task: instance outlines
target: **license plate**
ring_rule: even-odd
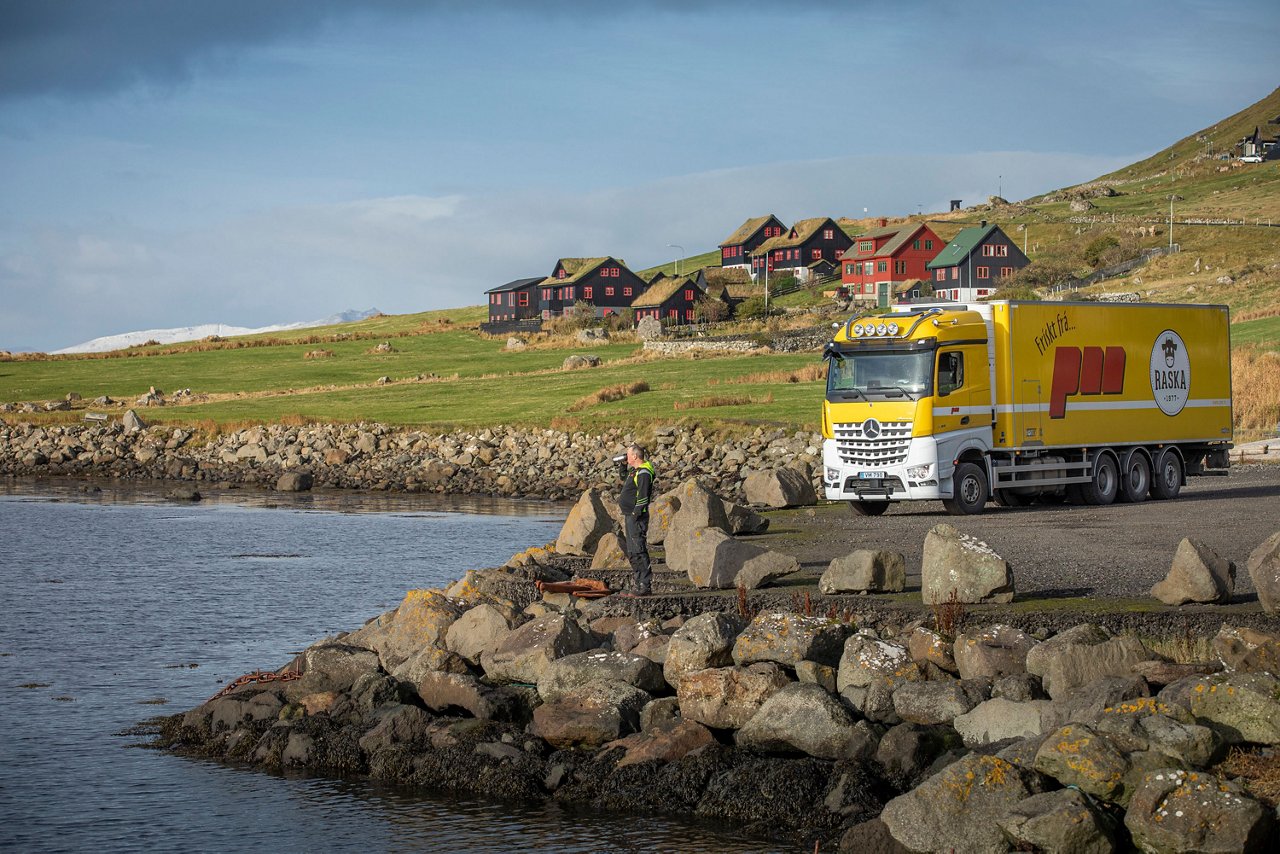
[[[859,479],[864,480],[882,480],[884,476],[884,472],[859,472],[858,475]]]

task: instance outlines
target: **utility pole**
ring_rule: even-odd
[[[668,248],[675,248],[680,250],[681,256],[677,256],[674,263],[675,265],[675,275],[679,277],[680,271],[680,257],[684,254],[685,250],[683,246],[675,244],[668,244]]]
[[[1174,194],[1170,194],[1169,199],[1170,204],[1169,215],[1169,252],[1172,252],[1173,248],[1173,221],[1173,212]]]

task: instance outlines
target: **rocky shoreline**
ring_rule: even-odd
[[[554,499],[575,498],[587,487],[611,482],[617,477],[609,459],[629,442],[639,440],[649,444],[652,458],[668,483],[698,477],[720,493],[739,497],[747,470],[805,463],[816,470],[821,458],[821,434],[758,429],[746,436],[729,438],[711,435],[696,427],[660,427],[642,436],[615,429],[597,434],[507,427],[437,433],[398,429],[378,424],[255,427],[204,440],[187,427],[146,426],[131,412],[117,423],[43,426],[26,423],[0,424],[0,475],[23,477],[55,475],[214,484],[280,487],[282,475],[300,475],[285,482],[285,488],[310,487],[485,495]],[[818,486],[816,471],[810,478]]]
[[[1217,629],[1207,655],[1158,651],[1133,634],[1078,620],[965,616],[950,591],[926,592],[934,606],[882,606],[875,595],[846,596],[850,581],[831,579],[832,594],[779,604],[786,591],[708,588],[711,574],[659,564],[653,599],[581,599],[548,585],[575,577],[620,582],[606,501],[587,493],[574,507],[555,546],[528,549],[499,569],[473,570],[446,589],[410,591],[398,607],[348,633],[322,640],[277,672],[250,677],[198,708],[163,720],[158,746],[262,767],[348,775],[444,793],[562,803],[621,813],[661,813],[731,821],[748,832],[828,851],[1264,851],[1275,837],[1280,773],[1280,641],[1271,614]],[[874,587],[897,585],[893,561],[852,569]],[[716,503],[686,484],[685,507],[714,517]],[[1280,563],[1280,533],[1255,551],[1261,568]],[[683,535],[678,517],[655,524],[669,538]],[[768,521],[738,514],[743,538]],[[986,595],[956,587],[956,594],[1004,599],[998,583]],[[735,549],[743,568],[760,556]],[[734,528],[730,502],[718,523]]]

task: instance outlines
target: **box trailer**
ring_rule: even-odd
[[[847,500],[860,515],[879,515],[894,501],[941,499],[951,514],[979,514],[990,499],[1007,506],[1068,501],[1093,505],[1175,498],[1189,475],[1225,474],[1232,441],[1229,312],[1226,306],[997,301],[919,305],[880,316],[854,316],[840,326],[825,350],[829,378],[822,410],[824,489],[827,499]]]

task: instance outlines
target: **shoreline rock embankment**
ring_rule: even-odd
[[[134,480],[172,480],[274,487],[287,473],[306,473],[317,488],[388,490],[558,499],[575,498],[587,487],[615,483],[618,475],[609,459],[633,439],[646,443],[664,481],[671,483],[697,477],[722,494],[741,498],[744,478],[753,470],[805,465],[815,486],[821,451],[821,434],[758,429],[743,437],[717,437],[697,428],[659,427],[642,437],[616,428],[598,433],[507,427],[434,433],[375,424],[252,427],[205,440],[186,427],[133,424],[133,430],[123,423],[49,426],[0,423],[0,476],[88,476]]]
[[[1024,628],[949,612],[947,603],[878,620],[850,611],[759,607],[765,599],[740,596],[587,600],[540,590],[537,584],[586,574],[589,557],[531,548],[497,569],[473,570],[446,589],[411,590],[398,607],[347,633],[319,641],[282,669],[301,678],[243,684],[189,712],[164,719],[158,744],[177,751],[250,763],[265,769],[353,775],[445,793],[560,803],[619,812],[662,813],[732,821],[749,832],[831,850],[937,851],[1074,850],[1264,850],[1276,831],[1276,793],[1246,769],[1253,762],[1276,769],[1280,737],[1280,633],[1223,624],[1207,657],[1162,655],[1139,638],[1091,622]],[[570,519],[561,539],[577,542],[599,527]],[[600,513],[599,500],[585,496],[580,512]],[[892,555],[875,556],[891,570]]]

